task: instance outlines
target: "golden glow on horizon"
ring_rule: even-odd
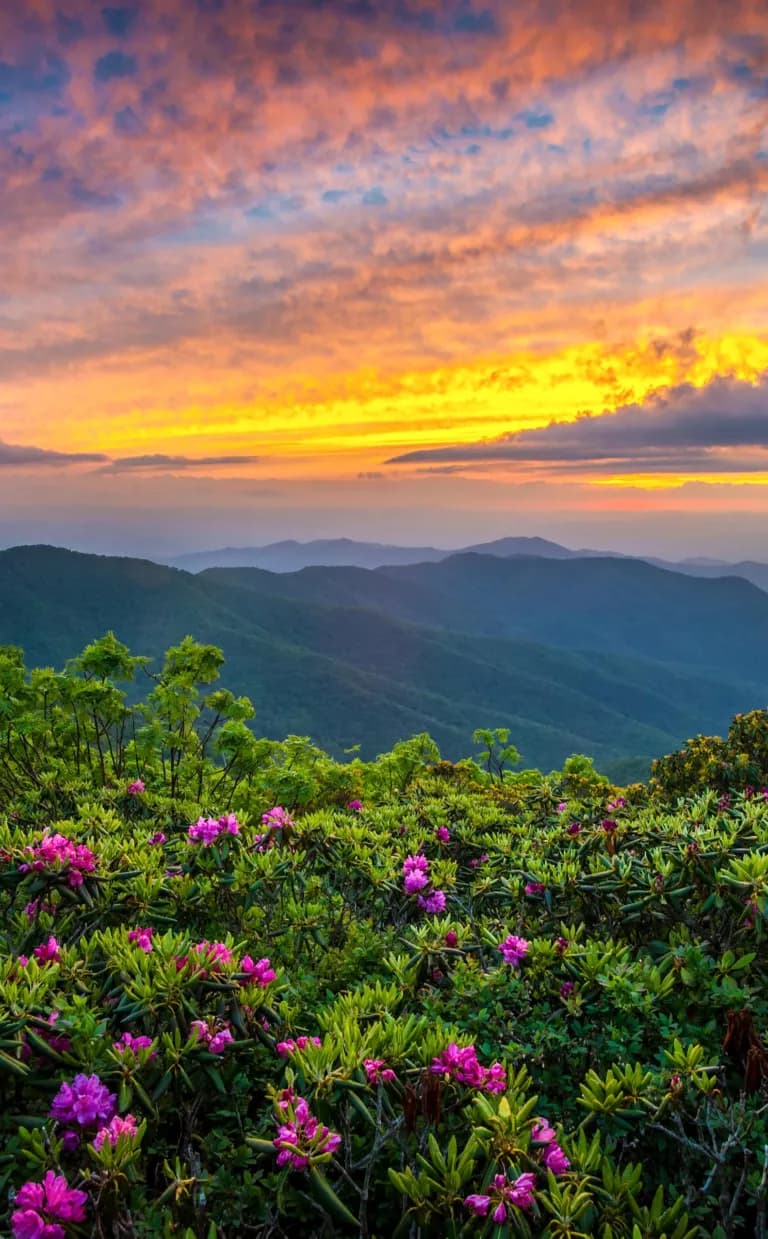
[[[259,462],[204,468],[236,476],[326,480],[353,476],[365,470],[403,471],[424,466],[383,464],[388,458],[414,450],[494,440],[504,434],[649,400],[653,394],[685,382],[699,388],[723,374],[751,382],[768,369],[768,336],[745,332],[696,337],[688,347],[659,351],[649,338],[617,349],[601,343],[579,343],[544,355],[530,351],[479,360],[474,364],[409,371],[386,376],[369,367],[344,376],[292,379],[285,392],[250,403],[236,399],[246,384],[234,368],[222,375],[229,402],[176,407],[162,404],[163,390],[157,392],[157,403],[133,409],[123,397],[122,409],[97,417],[87,411],[109,403],[108,382],[114,392],[115,374],[77,378],[80,414],[51,425],[45,440],[59,451],[100,451],[112,457],[161,454],[194,456],[255,455]],[[669,489],[704,474],[594,476],[586,462],[580,474],[594,485]],[[202,374],[186,361],[184,368],[167,377],[174,390],[198,391]],[[129,390],[142,374],[122,375],[119,385]],[[547,477],[547,466],[539,465],[536,475]],[[471,463],[461,471],[473,474]]]

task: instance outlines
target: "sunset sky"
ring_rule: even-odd
[[[166,554],[200,547],[339,535],[445,546],[519,532],[615,549],[768,558],[768,15],[764,0],[601,0],[140,0],[103,6],[93,0],[26,0],[0,11],[0,544],[45,540],[93,550]]]

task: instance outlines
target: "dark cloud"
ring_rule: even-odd
[[[132,5],[105,7],[101,10],[102,20],[107,31],[113,38],[124,38],[130,33],[138,17],[138,9]]]
[[[115,79],[120,79],[134,76],[138,69],[136,58],[119,50],[113,50],[98,58],[94,66],[94,77],[97,82],[103,83]]]
[[[118,458],[110,463],[105,471],[149,470],[160,469],[192,469],[204,466],[217,466],[251,464],[258,462],[261,458],[255,455],[231,455],[207,456],[195,458],[182,455],[158,454],[148,454],[130,457]]]
[[[659,393],[642,404],[632,404],[597,415],[585,414],[573,422],[554,422],[541,428],[515,432],[492,441],[413,451],[390,459],[389,464],[425,462],[515,462],[563,466],[607,464],[611,471],[640,470],[670,472],[687,470],[752,472],[765,470],[768,445],[768,372],[755,385],[732,378],[719,378],[700,388],[685,384]]]
[[[97,463],[107,461],[108,457],[100,453],[64,453],[28,445],[11,444],[0,441],[0,468],[7,468],[37,466],[51,466],[58,467],[81,463]]]
[[[48,52],[32,63],[11,63],[0,59],[0,100],[9,100],[18,94],[45,94],[59,91],[68,83],[70,75],[68,66],[65,60],[54,54]]]

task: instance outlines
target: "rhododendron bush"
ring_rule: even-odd
[[[94,644],[64,673],[26,672],[17,651],[0,651],[0,1220],[16,1239],[62,1239],[66,1236],[423,1236],[667,1237],[765,1235],[768,1204],[766,917],[768,913],[768,801],[761,788],[697,789],[695,798],[665,798],[660,784],[614,789],[581,759],[555,774],[509,773],[498,760],[444,764],[428,736],[406,741],[374,763],[337,763],[300,737],[269,742],[249,728],[250,702],[213,687],[222,660],[217,650],[188,641],[170,651],[144,702],[131,683],[144,665],[110,636]]]

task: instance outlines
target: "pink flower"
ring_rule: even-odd
[[[545,884],[537,881],[530,881],[525,885],[524,892],[527,895],[535,895],[544,893],[546,889]]]
[[[27,1182],[17,1191],[14,1203],[16,1207],[11,1218],[11,1233],[15,1239],[64,1239],[65,1231],[60,1222],[81,1222],[85,1220],[85,1209],[87,1194],[83,1191],[69,1187],[66,1179],[48,1170],[42,1183]]]
[[[219,822],[213,819],[200,817],[197,822],[189,826],[187,833],[190,842],[197,843],[201,843],[204,847],[208,847],[212,845],[218,837],[221,832]]]
[[[426,873],[420,870],[413,870],[405,874],[404,879],[404,889],[407,894],[413,894],[429,885],[429,880]]]
[[[554,943],[555,948],[558,954],[561,955],[568,949],[569,943],[568,939],[562,936],[559,936]]]
[[[393,1082],[396,1078],[396,1074],[394,1070],[390,1068],[386,1068],[382,1059],[364,1059],[363,1065],[367,1078],[369,1084],[378,1084],[384,1082]]]
[[[556,1140],[556,1131],[545,1118],[537,1118],[531,1132],[531,1139],[536,1142],[548,1144]]]
[[[287,1108],[289,1120],[279,1125],[277,1137],[272,1142],[278,1151],[277,1165],[282,1167],[286,1165],[295,1170],[306,1170],[314,1160],[326,1159],[341,1146],[341,1136],[331,1131],[323,1125],[310,1113],[307,1101],[300,1097],[295,1105],[289,1104]]]
[[[418,897],[418,904],[421,909],[431,914],[436,914],[444,911],[446,904],[446,898],[445,893],[441,890],[433,890],[429,895]]]
[[[354,799],[347,803],[347,808],[352,811],[358,813],[362,811],[363,807],[363,803],[359,799]]]
[[[546,1148],[543,1157],[543,1164],[548,1169],[556,1176],[564,1174],[570,1168],[570,1162],[559,1145],[555,1142],[550,1142]]]
[[[123,1053],[127,1051],[133,1052],[134,1054],[143,1049],[151,1049],[154,1043],[151,1037],[144,1035],[134,1035],[127,1031],[121,1035],[118,1041],[113,1043],[113,1049],[118,1053]]]
[[[269,959],[265,957],[254,962],[250,955],[244,955],[240,967],[242,972],[246,973],[249,981],[260,986],[261,988],[265,988],[276,979],[276,973],[272,968]]]
[[[154,932],[153,927],[139,927],[128,932],[128,941],[136,944],[140,949],[146,953],[152,952],[153,948],[151,940]]]
[[[95,856],[85,845],[76,845],[66,837],[57,833],[53,835],[46,829],[40,842],[24,849],[33,859],[20,865],[19,869],[22,873],[47,871],[56,874],[66,875],[70,886],[75,887],[82,884],[84,873],[92,872],[95,868]]]
[[[472,1045],[463,1048],[452,1042],[439,1056],[434,1058],[430,1069],[432,1073],[443,1075],[460,1083],[494,1093],[503,1092],[506,1087],[506,1076],[502,1064],[496,1062],[488,1069],[478,1062],[476,1048]]]
[[[162,831],[158,831],[151,836],[148,843],[153,846],[165,844],[166,840],[166,835]]]
[[[496,1174],[490,1186],[490,1195],[473,1194],[465,1198],[464,1204],[475,1216],[486,1217],[492,1204],[496,1204],[491,1217],[498,1224],[503,1224],[507,1219],[510,1205],[525,1210],[530,1209],[534,1202],[535,1174],[527,1172],[510,1181],[505,1174]]]
[[[307,1048],[308,1044],[318,1047],[323,1043],[318,1036],[311,1036],[301,1035],[295,1039],[287,1039],[276,1044],[276,1052],[282,1057],[287,1057],[297,1050],[301,1051]]]
[[[146,789],[143,781],[139,778],[129,784],[126,789],[127,794],[134,796],[144,793]]]
[[[438,841],[446,843],[450,841],[450,833],[446,827],[442,826],[436,829],[435,836]]]
[[[295,826],[295,824],[289,813],[282,806],[275,806],[264,814],[261,819],[263,825],[272,830],[281,830]]]
[[[457,934],[453,929],[446,932],[444,940],[447,947],[452,948],[456,948],[458,944],[458,938]]]
[[[560,987],[559,993],[561,998],[566,999],[572,995],[574,991],[574,982],[570,981],[564,981]]]
[[[55,937],[52,934],[44,944],[34,948],[33,954],[38,961],[42,964],[60,962],[60,945]]]
[[[568,828],[566,833],[571,836],[578,836],[582,831],[582,827],[578,821],[572,821]]]
[[[85,1128],[99,1120],[109,1121],[115,1112],[116,1097],[107,1088],[96,1075],[87,1076],[81,1073],[75,1076],[71,1084],[63,1082],[52,1102],[49,1113],[51,1117],[62,1123],[74,1123]]]
[[[612,819],[607,818],[602,820],[601,825],[604,832],[608,834],[611,834],[615,832],[617,828],[617,823]]]
[[[120,1137],[124,1135],[133,1139],[138,1135],[136,1120],[130,1113],[123,1118],[115,1115],[107,1125],[99,1129],[92,1142],[94,1148],[100,1150],[106,1140],[112,1147],[116,1146]]]
[[[402,869],[403,874],[406,875],[411,872],[418,871],[426,873],[429,867],[429,862],[427,857],[422,854],[413,854],[406,857],[403,862]]]
[[[567,802],[562,800],[557,806],[556,812],[560,813],[564,813],[567,809]]]
[[[529,949],[529,945],[528,941],[521,937],[514,935],[509,935],[498,947],[506,963],[510,964],[514,967],[518,967],[523,958],[527,955]]]
[[[203,1042],[206,1049],[213,1054],[221,1054],[227,1045],[235,1041],[229,1027],[224,1027],[214,1032],[204,1020],[196,1020],[191,1022],[191,1028],[195,1030],[198,1042]]]

